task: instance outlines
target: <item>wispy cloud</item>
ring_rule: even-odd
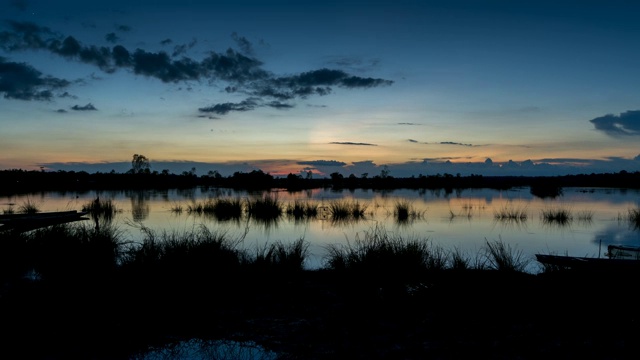
[[[301,165],[305,165],[317,167],[322,166],[322,167],[327,166],[332,166],[341,167],[346,165],[346,163],[344,162],[333,160],[315,160],[311,161],[300,161],[295,164]]]
[[[629,110],[617,116],[613,114],[608,114],[604,116],[593,119],[589,121],[594,124],[596,130],[601,131],[610,136],[640,136],[640,110]]]
[[[330,144],[342,145],[346,145],[363,146],[377,146],[376,144],[357,142],[330,142]]]

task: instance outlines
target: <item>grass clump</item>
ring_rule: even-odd
[[[97,219],[105,219],[109,220],[113,218],[118,211],[116,206],[112,199],[102,200],[98,198],[85,204],[81,208],[83,212],[87,212],[92,218]]]
[[[40,212],[41,211],[37,204],[36,204],[29,199],[27,199],[23,204],[18,207],[18,212],[22,214],[35,214]]]
[[[329,207],[329,211],[331,215],[331,219],[335,222],[354,220],[361,220],[365,218],[365,213],[367,206],[363,204],[358,201],[337,200],[330,203]]]
[[[551,209],[545,209],[541,210],[541,216],[542,222],[546,224],[569,225],[573,220],[573,216],[570,210],[565,208],[561,208]]]
[[[308,254],[309,244],[305,242],[303,238],[301,238],[290,244],[286,244],[282,242],[276,242],[271,244],[267,244],[257,249],[255,257],[251,260],[255,266],[261,269],[274,269],[286,271],[299,271],[304,270],[304,263]]]
[[[531,259],[527,258],[521,250],[517,250],[506,244],[501,240],[491,242],[485,239],[485,246],[483,256],[484,261],[482,265],[489,269],[513,272],[524,272],[531,261]]]
[[[289,216],[297,220],[300,220],[305,218],[310,219],[318,217],[319,205],[316,203],[306,202],[296,199],[293,203],[289,203],[285,209],[285,213]]]
[[[427,239],[406,239],[391,234],[378,226],[371,230],[364,233],[364,238],[356,237],[354,243],[331,245],[327,248],[328,254],[326,261],[326,267],[335,270],[349,270],[384,277],[400,275],[401,276],[412,276],[417,275],[428,269],[432,270],[445,268],[447,262],[445,253],[435,249]]]
[[[420,219],[424,215],[414,208],[410,201],[406,200],[400,200],[395,203],[394,208],[394,214],[395,218],[398,223],[406,223],[412,220]]]
[[[246,203],[247,207],[247,212],[249,216],[257,220],[273,220],[277,219],[282,215],[283,209],[281,204],[277,197],[266,194],[261,197],[255,197],[247,199]]]
[[[241,198],[219,198],[212,203],[210,207],[210,212],[219,220],[225,221],[226,220],[238,220],[242,217],[243,213],[243,206]]]
[[[528,217],[527,212],[525,208],[502,207],[501,209],[497,210],[494,214],[494,219],[501,221],[509,221],[522,222],[526,221]]]

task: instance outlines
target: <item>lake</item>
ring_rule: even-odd
[[[113,221],[123,240],[141,241],[144,235],[143,228],[178,233],[189,231],[201,225],[241,241],[244,248],[257,248],[276,241],[286,243],[303,238],[309,245],[310,255],[305,267],[312,269],[321,267],[329,244],[350,244],[376,229],[407,239],[427,239],[434,245],[447,250],[458,250],[473,258],[482,252],[487,242],[501,241],[515,251],[532,260],[528,270],[539,273],[539,265],[534,260],[534,253],[549,253],[579,256],[604,256],[608,244],[640,245],[640,230],[626,219],[629,209],[640,209],[640,191],[609,188],[564,188],[561,196],[543,199],[532,195],[528,187],[505,190],[483,189],[466,189],[450,192],[444,190],[411,190],[403,189],[376,191],[363,189],[335,191],[330,189],[317,189],[295,192],[272,190],[266,194],[226,189],[197,187],[188,189],[130,191],[44,192],[0,197],[0,211],[12,207],[16,212],[21,204],[33,203],[42,211],[81,210],[82,206],[97,198],[111,201],[119,211]],[[337,221],[321,211],[317,217],[297,220],[285,214],[274,221],[261,221],[246,216],[237,221],[226,221],[187,211],[189,206],[209,199],[226,198],[247,199],[267,195],[275,198],[283,206],[299,201],[315,203],[325,210],[334,202],[356,202],[365,209],[363,218]],[[396,205],[403,202],[410,205],[413,215],[401,222],[395,215]],[[560,210],[571,216],[567,221],[550,220],[541,214]]]

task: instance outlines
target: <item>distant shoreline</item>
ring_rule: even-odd
[[[424,175],[406,178],[397,178],[390,176],[357,177],[353,175],[346,177],[334,172],[329,178],[304,178],[300,175],[290,174],[286,177],[276,177],[258,170],[247,173],[237,172],[225,178],[218,174],[198,176],[192,173],[174,174],[152,172],[142,173],[93,173],[69,171],[46,172],[42,171],[2,170],[0,174],[0,194],[17,194],[38,191],[85,191],[90,190],[184,188],[203,186],[249,190],[285,189],[289,191],[297,191],[317,188],[350,189],[459,189],[479,188],[506,189],[517,187],[530,187],[532,194],[543,197],[552,197],[560,195],[563,187],[596,187],[640,189],[640,172],[627,172],[554,176],[488,176],[476,175],[464,176],[448,174]]]

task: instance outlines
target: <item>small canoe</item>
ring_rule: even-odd
[[[48,226],[83,220],[88,220],[87,212],[80,212],[73,210],[71,211],[48,212],[29,214],[0,214],[0,231],[17,230],[22,232],[36,229]]]

